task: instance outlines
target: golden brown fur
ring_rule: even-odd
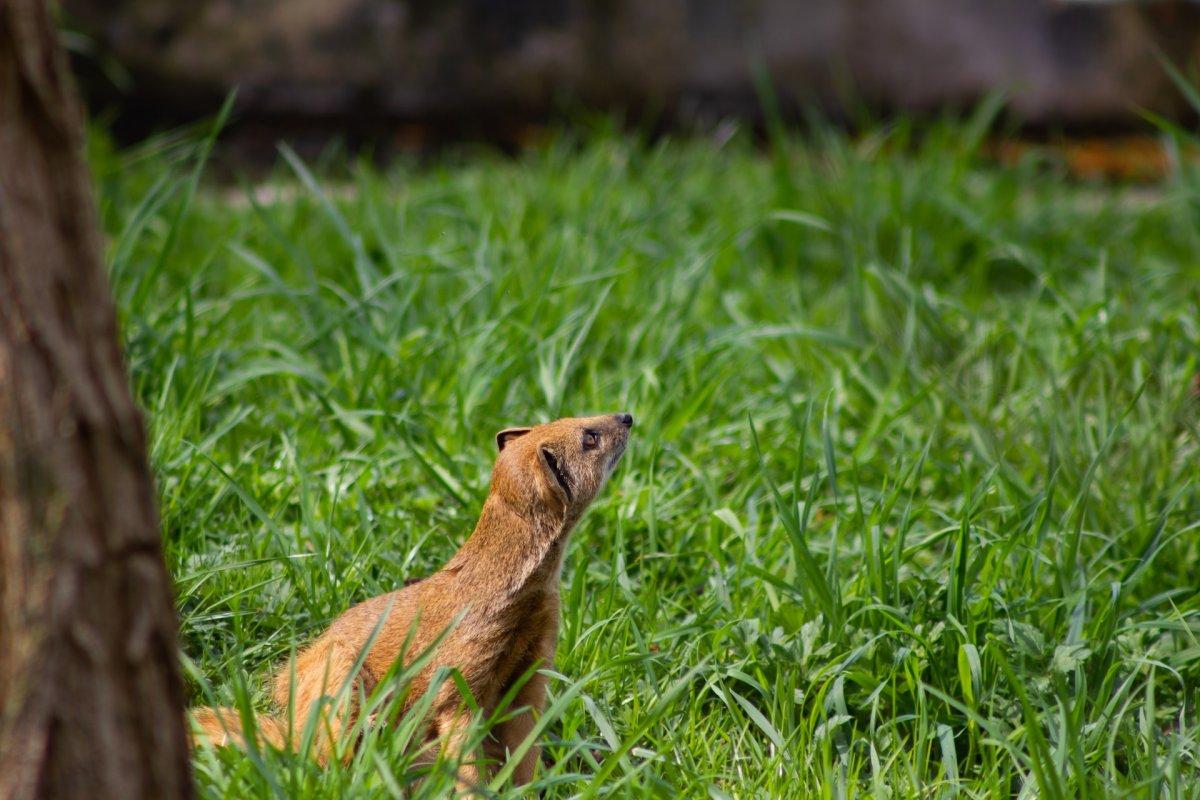
[[[627,413],[567,419],[529,428],[508,429],[496,435],[499,452],[493,472],[490,491],[473,533],[442,569],[426,579],[350,607],[317,639],[275,674],[273,696],[280,710],[290,709],[294,732],[278,717],[259,717],[258,733],[274,747],[292,747],[314,712],[320,724],[313,743],[318,760],[347,756],[351,747],[341,736],[357,719],[359,699],[370,694],[398,660],[407,665],[449,631],[410,685],[407,697],[414,700],[425,692],[439,667],[458,669],[484,714],[490,716],[507,693],[524,677],[510,709],[523,709],[493,729],[488,756],[502,759],[526,738],[545,702],[545,678],[535,670],[550,665],[555,654],[559,613],[559,574],[568,535],[601,488],[625,448],[632,419]],[[442,737],[442,745],[453,757],[462,757],[470,715],[453,680],[440,685],[429,718],[431,736]],[[240,744],[242,726],[236,710],[202,708],[192,712],[203,739],[215,745]],[[518,784],[530,781],[539,756],[539,747],[529,748],[512,775]],[[487,772],[464,760],[458,774],[461,789],[486,781]],[[353,668],[366,649],[360,671]]]

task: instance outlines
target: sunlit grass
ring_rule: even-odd
[[[913,131],[903,123],[857,139],[820,132],[758,151],[744,140],[639,142],[610,134],[563,140],[514,160],[483,154],[380,169],[335,160],[309,165],[285,148],[273,177],[249,191],[189,185],[204,140],[165,141],[140,153],[93,157],[133,381],[147,413],[194,700],[266,707],[264,676],[348,605],[434,571],[468,534],[485,492],[496,429],[565,415],[628,408],[639,420],[623,466],[575,535],[564,572],[562,629],[538,787],[545,797],[1200,797],[1197,432],[1200,337],[1200,218],[1193,183],[1181,178],[1153,201],[1124,202],[1122,188],[1072,185],[1047,163],[1000,170],[978,157],[978,126],[966,121]],[[205,797],[444,796],[452,770],[446,764],[420,785],[400,733],[372,730],[348,767],[320,769],[302,757],[202,752],[195,763]]]

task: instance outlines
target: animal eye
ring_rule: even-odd
[[[593,431],[585,431],[583,435],[582,442],[583,449],[588,450],[596,448],[599,443],[599,435]]]

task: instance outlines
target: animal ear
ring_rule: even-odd
[[[521,427],[519,428],[510,428],[499,431],[496,435],[496,442],[498,451],[502,451],[510,441],[528,433],[532,429],[528,427]]]
[[[566,468],[558,459],[551,450],[545,447],[540,447],[539,452],[542,462],[553,481],[559,486],[567,501],[571,502],[573,498],[570,475]]]

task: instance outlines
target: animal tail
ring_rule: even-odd
[[[337,753],[347,760],[352,756],[353,747],[341,747],[346,731],[352,728],[359,711],[359,694],[370,694],[376,684],[374,677],[365,667],[355,671],[358,654],[357,649],[335,638],[323,637],[298,655],[294,664],[284,668],[276,675],[274,693],[278,708],[294,708],[296,722],[309,721],[316,714],[316,726],[311,743],[311,752],[322,765]],[[193,737],[193,745],[246,747],[241,715],[236,709],[203,707],[192,710],[191,714],[199,734]],[[278,749],[296,750],[302,738],[303,722],[293,731],[284,718],[255,714],[256,739]]]
[[[199,733],[193,735],[193,746],[210,746],[217,747],[230,746],[245,747],[244,728],[240,712],[232,708],[219,708],[203,707],[191,710],[192,718]],[[285,725],[279,720],[269,715],[255,714],[254,730],[260,742],[264,742],[278,749],[291,749]]]

